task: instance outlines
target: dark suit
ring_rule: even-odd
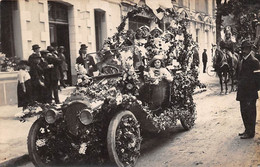
[[[53,92],[56,104],[57,103],[59,103],[58,88],[58,82],[61,78],[60,69],[61,59],[56,56],[58,55],[52,54],[48,54],[47,58],[46,56],[46,60],[49,66],[51,64],[55,67],[50,68],[46,68],[45,71],[45,82],[47,90],[47,102],[49,102],[50,103],[52,99],[52,92]]]
[[[32,62],[34,60],[31,60],[30,69],[29,73],[31,78],[32,90],[32,100],[35,101],[42,102],[40,103],[44,102],[43,90],[44,88],[40,83],[40,82],[44,82],[43,72],[44,74],[44,72],[40,65]]]
[[[240,101],[240,108],[243,121],[245,128],[246,133],[250,135],[254,135],[255,133],[256,112],[256,99],[258,98],[258,94],[257,92],[259,88],[258,88],[256,80],[254,73],[254,71],[260,69],[260,65],[258,60],[257,60],[251,53],[247,59],[242,59],[242,63],[240,63],[238,78],[238,88],[236,100]]]
[[[87,54],[85,60],[82,56],[81,54],[76,60],[76,64],[80,64],[84,66],[85,69],[86,67],[89,76],[93,76],[93,72],[97,70],[97,67],[94,60],[92,56],[88,55]]]
[[[203,69],[204,74],[206,71],[206,67],[208,59],[207,56],[206,52],[204,51],[202,55]]]

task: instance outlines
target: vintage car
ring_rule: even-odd
[[[129,84],[134,78],[132,72],[125,72],[113,74],[107,74],[90,78],[91,84],[87,86],[78,87],[66,100],[62,105],[54,105],[44,106],[40,117],[35,121],[30,130],[28,137],[28,149],[30,158],[35,166],[77,165],[93,163],[102,163],[108,161],[108,158],[118,166],[134,166],[140,154],[140,149],[142,138],[141,136],[143,131],[159,131],[153,122],[153,117],[159,118],[158,116],[171,108],[173,104],[177,104],[179,102],[173,102],[173,85],[167,81],[161,80],[157,85],[151,84],[144,79],[144,71],[133,71],[139,86],[134,87],[134,83]],[[185,130],[189,130],[194,124],[196,111],[188,111],[189,114],[175,119],[173,114],[165,123],[171,123],[179,118]],[[128,84],[121,83],[124,77],[128,78],[131,77]],[[137,94],[135,97],[128,91],[136,89]],[[115,84],[120,87],[114,87]],[[176,113],[181,111],[172,111]],[[123,89],[124,85],[127,88]]]

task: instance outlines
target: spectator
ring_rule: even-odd
[[[67,80],[67,76],[68,66],[66,62],[66,58],[64,54],[65,49],[64,46],[60,46],[58,52],[59,50],[58,55],[59,59],[60,58],[62,62],[61,63],[60,69],[61,77],[60,81],[61,87],[62,85],[65,89],[67,85],[64,83],[64,80]]]
[[[242,119],[244,124],[245,130],[243,133],[239,133],[239,136],[241,136],[241,139],[247,139],[252,138],[255,136],[256,114],[256,101],[258,98],[258,92],[259,88],[258,88],[254,72],[255,71],[260,69],[260,64],[258,60],[254,57],[254,53],[251,49],[252,46],[248,40],[244,40],[246,41],[243,41],[241,46],[242,52],[241,54],[242,60],[239,70],[238,79],[238,87],[237,96],[236,100],[240,101],[240,108]]]
[[[46,86],[48,90],[48,102],[51,102],[52,98],[52,93],[54,97],[54,99],[56,104],[60,104],[60,102],[58,92],[58,82],[61,78],[60,71],[60,66],[62,61],[61,60],[54,52],[55,52],[54,48],[52,46],[48,46],[47,49],[50,53],[47,55],[46,59],[48,64],[48,68],[46,76],[47,76],[46,81],[46,83],[49,83]]]
[[[31,54],[38,54],[41,58],[40,49],[41,47],[37,44],[36,44],[32,45],[32,47],[33,53]],[[28,61],[29,64],[33,63],[32,62],[32,55],[30,55]]]
[[[204,51],[202,55],[203,69],[203,73],[206,73],[206,68],[208,59],[207,55],[206,51],[207,53],[207,49],[204,49]]]
[[[86,67],[87,73],[89,76],[93,76],[93,72],[96,71],[97,71],[97,67],[93,58],[91,55],[87,54],[87,46],[84,44],[82,44],[80,49],[79,52],[80,56],[76,59],[76,63],[79,64],[83,65],[84,67],[85,69]]]
[[[31,79],[30,75],[28,71],[29,71],[29,65],[28,61],[25,61],[23,60],[19,62],[18,67],[19,70],[18,75],[17,95],[18,99],[18,107],[23,107],[23,111],[31,102],[32,104],[32,90]]]
[[[34,53],[29,58],[31,62],[30,63],[30,69],[29,73],[31,78],[32,88],[32,97],[33,101],[37,101],[42,103],[43,101],[43,90],[45,86],[44,81],[43,72],[44,74],[43,68],[40,66],[41,60],[42,62],[40,54]]]

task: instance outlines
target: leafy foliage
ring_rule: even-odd
[[[256,0],[249,0],[251,1],[243,0],[229,0],[227,3],[226,0],[223,4],[219,4],[217,14],[221,16],[226,16],[231,15],[235,16],[233,17],[234,25],[232,25],[232,30],[234,34],[236,37],[237,41],[241,41],[244,39],[248,38],[252,40],[254,40],[255,36],[256,22],[258,22],[260,19],[258,15],[259,11],[259,2]],[[218,23],[216,24],[221,24],[222,22]]]

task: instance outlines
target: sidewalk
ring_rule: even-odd
[[[31,118],[27,121],[23,123],[18,120],[18,119],[14,117],[14,115],[22,110],[23,109],[19,108],[15,105],[9,105],[7,106],[0,106],[0,164],[2,163],[21,156],[28,154],[27,145],[27,136],[29,132],[31,126],[36,119],[37,118]],[[61,101],[64,101],[68,95],[72,92],[75,87],[66,87],[68,88],[61,90],[63,91],[59,91],[59,96]]]

